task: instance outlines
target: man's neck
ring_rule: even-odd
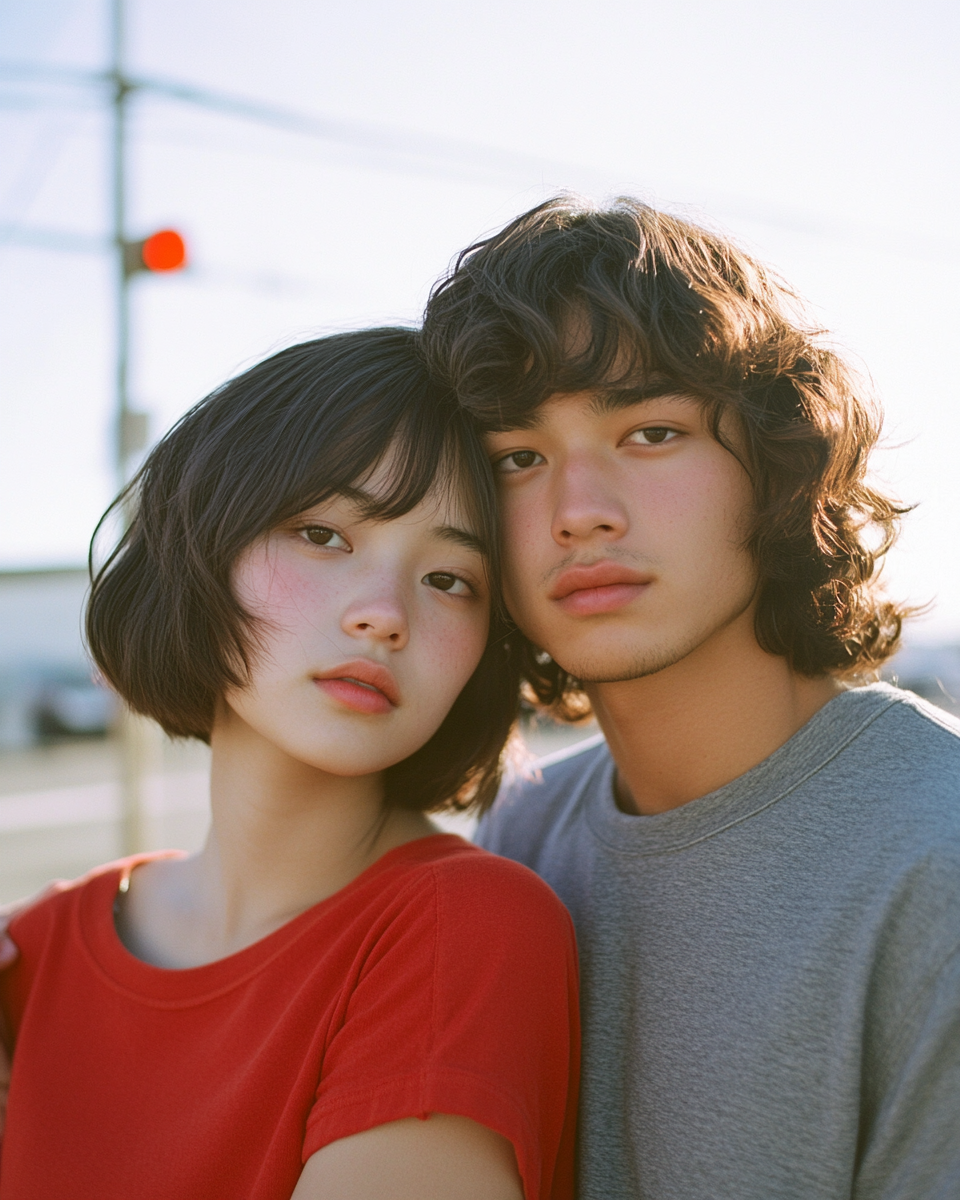
[[[794,672],[784,658],[764,652],[754,638],[751,613],[745,615],[671,666],[648,676],[622,682],[590,684],[586,688],[617,766],[617,802],[624,811],[647,815],[674,809],[733,781],[777,750],[842,688],[832,677],[806,678]]]

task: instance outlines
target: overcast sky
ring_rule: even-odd
[[[922,635],[960,637],[960,391],[957,380],[960,171],[957,158],[960,7],[945,0],[777,3],[748,0],[674,0],[669,5],[617,0],[490,0],[482,6],[449,0],[353,0],[349,5],[290,0],[128,0],[130,72],[190,83],[329,118],[358,130],[354,143],[295,136],[166,100],[138,98],[132,121],[130,233],[140,235],[170,223],[187,234],[194,267],[182,276],[136,281],[133,400],[151,413],[154,437],[223,378],[283,344],[335,328],[417,320],[430,285],[459,248],[561,187],[600,197],[626,191],[721,225],[805,292],[819,318],[871,373],[887,407],[886,443],[877,470],[916,509],[887,572],[891,591],[934,605]],[[76,562],[111,491],[111,268],[102,253],[58,251],[24,243],[31,229],[101,237],[107,229],[106,122],[98,90],[39,86],[0,74],[0,566]],[[0,0],[1,60],[103,68],[107,55],[105,0]],[[453,141],[487,147],[481,154],[443,148]]]

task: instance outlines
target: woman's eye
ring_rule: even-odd
[[[463,595],[471,594],[472,590],[464,580],[454,574],[446,572],[431,572],[423,578],[423,582],[429,586],[435,588],[448,594]]]
[[[304,537],[314,545],[337,548],[346,548],[347,544],[342,535],[327,527],[319,526],[306,527],[301,531]]]
[[[647,427],[630,433],[626,440],[635,444],[661,444],[665,442],[674,440],[677,435],[677,431],[664,427]]]
[[[502,473],[513,473],[527,469],[543,461],[542,456],[531,450],[521,450],[507,455],[496,463],[497,470]]]

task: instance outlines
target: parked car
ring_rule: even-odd
[[[23,669],[0,678],[0,749],[22,748],[65,737],[99,737],[108,733],[116,713],[116,701],[112,693],[84,672],[67,668],[60,670],[47,667],[33,671]]]

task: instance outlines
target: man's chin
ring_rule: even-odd
[[[703,635],[691,637],[680,643],[602,649],[591,654],[582,653],[571,655],[562,652],[551,657],[570,675],[585,686],[626,682],[655,675],[679,663],[703,644]]]
[[[653,633],[651,621],[642,628],[624,622],[615,630],[585,632],[578,638],[565,631],[566,641],[558,631],[557,653],[553,653],[546,638],[540,643],[565,671],[585,686],[627,682],[659,674],[714,644],[718,639],[726,639],[734,627],[743,626],[738,636],[754,641],[750,597],[732,611],[707,614],[713,618],[685,628],[680,620],[662,623],[658,637]]]
[[[554,656],[560,666],[584,686],[625,682],[654,675],[672,666],[686,656],[687,652],[673,653],[666,651],[658,654],[647,653],[633,656],[625,662],[622,655],[608,661],[598,657],[585,660],[579,664],[572,662],[564,662]]]

